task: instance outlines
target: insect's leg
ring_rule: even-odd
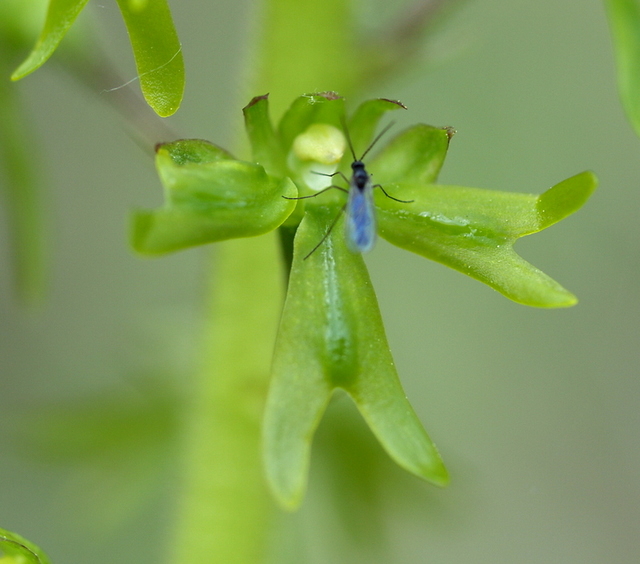
[[[335,177],[333,176],[339,175],[344,179],[347,184],[349,184],[349,180],[348,179],[342,172],[338,171],[334,173],[331,174],[314,171],[309,171],[314,174],[319,175],[330,177]]]
[[[319,242],[303,259],[304,260],[308,259],[323,243],[328,237],[340,218],[345,209],[347,204],[345,204],[341,209],[339,213],[338,213],[325,234]]]
[[[402,200],[394,197],[388,194],[384,188],[379,184],[377,184],[372,187],[374,188],[380,188],[385,195],[387,197],[395,201],[402,203],[412,203],[416,200]]]
[[[348,194],[348,190],[339,186],[335,185],[330,186],[310,195],[299,197],[291,197],[281,196],[285,199],[292,200],[298,200],[312,198],[317,196],[331,189],[338,189]]]

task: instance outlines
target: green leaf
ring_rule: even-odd
[[[19,429],[18,440],[22,452],[44,461],[65,464],[77,463],[94,464],[104,467],[108,461],[109,468],[130,463],[133,455],[140,459],[163,448],[172,441],[178,426],[178,408],[180,404],[175,392],[154,373],[146,379],[135,380],[141,393],[118,394],[114,393],[77,399],[65,404],[48,404],[26,412],[22,417],[18,416]]]
[[[8,558],[0,558],[0,562],[8,564],[50,564],[49,558],[39,547],[15,533],[0,528],[0,556],[3,552]]]
[[[253,160],[257,163],[262,165],[269,174],[282,177],[286,174],[285,155],[279,139],[276,135],[269,116],[269,110],[268,95],[254,97],[243,110],[245,121],[245,126],[252,150]]]
[[[156,158],[156,165],[166,192],[165,207],[157,210],[139,211],[134,214],[132,229],[132,246],[139,252],[147,254],[161,254],[197,245],[239,237],[249,237],[263,234],[277,228],[295,208],[295,202],[281,196],[294,197],[298,194],[295,185],[287,178],[269,177],[262,166],[232,159],[226,151],[203,140],[182,140],[159,146]]]
[[[640,135],[640,2],[636,0],[605,0],[615,49],[617,64],[619,93],[628,118],[631,122],[637,134]]]
[[[14,72],[11,77],[12,81],[19,80],[37,69],[45,63],[53,53],[75,20],[86,4],[88,0],[50,0],[47,14],[44,26],[35,46],[27,58]]]
[[[302,259],[323,238],[340,207],[310,204],[297,232],[289,286],[273,359],[272,378],[265,415],[264,434],[266,473],[276,497],[285,508],[294,509],[301,501],[306,485],[312,438],[334,390],[340,387],[350,395],[373,432],[392,458],[401,466],[416,475],[437,485],[446,485],[448,477],[439,455],[410,405],[399,381],[388,346],[374,292],[361,255],[352,253],[346,247],[340,224],[307,260]]]
[[[446,265],[485,283],[516,302],[536,307],[567,307],[577,303],[575,296],[514,252],[513,245],[517,238],[542,230],[574,212],[584,204],[597,185],[597,178],[591,172],[583,172],[556,185],[540,196],[525,194],[501,192],[471,188],[410,183],[386,184],[385,189],[396,198],[415,201],[411,203],[396,202],[376,193],[380,235],[391,243]]]
[[[127,27],[135,57],[138,74],[143,94],[149,105],[162,117],[170,116],[177,111],[182,100],[185,80],[182,50],[173,22],[167,0],[149,0],[145,2],[126,0],[117,0]]]

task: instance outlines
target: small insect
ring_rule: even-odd
[[[316,246],[302,260],[309,258],[322,244],[328,237],[338,221],[342,213],[346,211],[345,234],[348,248],[355,253],[362,253],[370,251],[374,246],[376,239],[376,226],[375,207],[373,199],[373,188],[380,188],[387,197],[395,201],[403,203],[411,203],[415,200],[402,200],[389,195],[380,184],[372,184],[371,175],[367,172],[363,160],[376,143],[392,126],[393,122],[383,129],[375,138],[359,159],[356,156],[351,139],[345,124],[343,123],[344,131],[354,160],[351,165],[352,171],[351,179],[347,179],[343,172],[336,172],[332,174],[316,173],[320,175],[332,177],[339,174],[349,185],[348,189],[336,185],[332,185],[312,195],[292,198],[284,197],[286,199],[297,200],[315,197],[331,189],[338,189],[348,194],[347,202],[333,221],[325,234]]]

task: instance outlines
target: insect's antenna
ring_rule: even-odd
[[[351,151],[353,158],[354,161],[358,160],[357,159],[352,142],[344,115],[342,115],[341,118],[342,123],[344,132],[348,142],[349,147]]]
[[[374,139],[366,150],[363,154],[359,160],[362,161],[364,158],[382,136],[393,126],[395,122],[390,122]]]

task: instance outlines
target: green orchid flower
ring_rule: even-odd
[[[236,160],[228,152],[202,140],[183,140],[159,146],[155,162],[166,190],[165,208],[134,213],[131,244],[141,253],[158,254],[200,244],[238,237],[251,237],[279,228],[289,283],[273,358],[272,377],[263,425],[265,470],[273,491],[284,508],[295,509],[305,492],[312,438],[327,405],[336,389],[348,394],[386,451],[400,466],[419,477],[442,487],[449,479],[439,453],[406,398],[393,363],[374,292],[361,254],[351,250],[344,231],[347,182],[339,176],[346,173],[353,158],[366,152],[384,113],[405,108],[400,103],[384,99],[365,101],[347,121],[343,99],[329,92],[298,97],[274,129],[269,118],[267,96],[255,97],[243,111],[253,154],[252,162]],[[517,303],[540,307],[565,307],[577,303],[574,295],[516,254],[512,246],[519,237],[540,231],[576,211],[596,188],[596,178],[588,171],[562,181],[539,196],[435,184],[453,134],[453,129],[416,125],[397,134],[366,164],[381,189],[373,188],[379,235],[395,245],[446,265],[489,285]]]

